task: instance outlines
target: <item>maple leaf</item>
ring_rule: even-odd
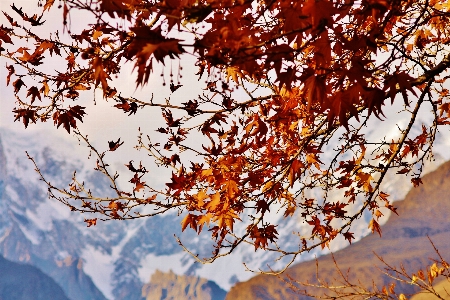
[[[177,127],[181,125],[181,119],[174,120],[174,119],[170,110],[162,109],[162,114],[166,122],[169,127]]]
[[[377,232],[380,236],[381,238],[381,228],[377,221],[374,221],[376,220],[372,218],[370,222],[369,223],[368,228],[373,232],[371,233]]]
[[[172,59],[179,56],[185,51],[179,43],[181,40],[170,38],[165,38],[161,33],[161,28],[152,29],[147,26],[142,26],[140,27],[134,27],[130,28],[135,35],[127,49],[126,54],[126,58],[131,59],[134,57],[136,58],[135,68],[137,68],[138,74],[136,82],[137,86],[145,84],[148,82],[149,76],[152,69],[152,64],[151,55],[159,62],[164,63],[164,59],[167,55]]]
[[[358,186],[362,186],[364,191],[367,192],[371,192],[373,188],[370,183],[373,179],[372,175],[369,173],[362,172],[358,172],[356,176],[356,177],[358,181]]]
[[[137,110],[138,107],[136,103],[134,102],[129,103],[129,102],[122,98],[121,101],[123,103],[114,105],[114,107],[116,107],[123,110],[125,113],[128,112],[130,113],[127,115],[136,114]]]
[[[220,204],[221,204],[221,197],[219,192],[217,192],[210,197],[211,201],[208,202],[205,207],[209,212],[214,212],[218,209]]]
[[[134,191],[135,191],[139,192],[141,189],[145,188],[145,183],[147,182],[143,182],[139,181],[140,182],[136,182],[136,187],[135,185]]]
[[[36,111],[31,109],[16,109],[12,111],[16,114],[15,116],[15,120],[13,121],[16,121],[21,118],[25,126],[26,129],[28,125],[30,120],[34,123],[36,123],[37,118]]]
[[[25,85],[26,86],[24,82],[23,82],[21,78],[17,79],[17,80],[13,82],[14,92],[16,94],[18,93],[21,88],[21,87]]]
[[[116,13],[117,17],[129,19],[131,18],[133,0],[102,0],[100,4],[100,9],[105,12],[108,13],[111,18],[115,18]]]
[[[9,35],[10,30],[2,26],[1,24],[0,29],[0,40],[2,40],[7,43],[12,44],[14,44],[13,43],[10,36]]]
[[[119,147],[122,145],[123,145],[124,142],[120,142],[120,137],[116,142],[112,141],[108,141],[109,151],[114,151]],[[130,163],[131,165],[131,162]]]
[[[291,165],[289,171],[289,175],[288,177],[291,188],[294,184],[296,179],[300,176],[305,166],[300,160],[294,160]]]
[[[36,51],[32,54],[30,55],[25,48],[22,48],[22,57],[19,57],[20,60],[26,63],[29,63],[35,66],[41,65],[42,63],[42,59],[44,58],[41,54],[41,53]]]
[[[46,2],[43,8],[44,13],[47,9],[49,11],[50,9],[53,5],[55,1],[56,0],[46,0]]]
[[[145,167],[144,168],[140,162],[140,164],[138,169],[137,169],[133,166],[133,162],[132,160],[128,163],[130,164],[125,164],[126,167],[131,171],[137,173],[146,173],[147,171]],[[120,142],[120,137],[119,140]]]
[[[186,179],[183,168],[180,168],[178,175],[172,172],[171,182],[166,184],[171,190],[175,190],[174,196],[176,196],[180,194],[184,188],[186,184]]]
[[[189,101],[185,103],[181,103],[184,105],[184,108],[188,114],[188,115],[193,116],[195,116],[197,111],[198,106],[199,106],[197,101],[195,100],[189,100]]]
[[[48,96],[50,89],[47,82],[49,81],[45,80],[41,83],[43,83],[43,85],[39,91],[39,92],[44,94],[44,96]]]
[[[13,65],[7,65],[6,67],[8,70],[8,74],[6,79],[7,81],[7,85],[9,85],[11,76],[12,75],[15,73],[15,70]]]
[[[326,97],[326,89],[324,79],[314,75],[312,76],[311,76],[307,79],[305,81],[304,91],[305,99],[307,103],[307,110],[309,111],[311,108],[313,104],[317,103],[321,104],[325,101]]]
[[[94,40],[98,40],[99,37],[103,35],[103,32],[99,30],[94,30],[92,35],[92,39]]]
[[[110,209],[114,211],[122,211],[122,213],[124,209],[124,205],[122,202],[118,201],[115,201],[113,200],[109,202],[108,207]]]
[[[412,92],[417,98],[417,95],[412,86],[410,82],[411,82],[415,79],[405,72],[396,73],[392,75],[386,77],[383,90],[387,90],[389,87],[389,92],[391,99],[392,104],[397,93],[397,89],[399,89],[403,97],[405,105],[409,106],[407,91],[408,90]]]
[[[397,212],[397,208],[392,205],[388,203],[386,203],[385,206],[386,207],[393,212],[398,215],[399,215]]]
[[[83,221],[87,223],[87,227],[94,226],[95,226],[97,222],[97,218],[92,218],[94,219],[86,219]]]
[[[279,73],[275,82],[279,81],[279,87],[280,89],[284,86],[288,92],[292,90],[292,85],[297,79],[296,73],[297,71],[296,69],[289,67],[283,72],[279,72]]]
[[[286,209],[283,216],[285,217],[283,218],[287,218],[289,216],[293,216],[296,210],[296,206],[290,205],[286,208]]]
[[[256,203],[256,209],[258,214],[261,210],[261,214],[263,214],[267,211],[271,212],[270,211],[270,207],[268,203],[266,201],[262,200],[258,200]]]
[[[412,182],[414,187],[418,187],[420,184],[424,184],[423,183],[420,177],[416,177],[418,178],[412,178],[411,181]]]
[[[8,20],[11,25],[12,26],[17,27],[18,25],[18,23],[14,21],[12,17],[10,17],[7,13],[3,12],[3,13]]]
[[[175,85],[172,83],[170,83],[170,88],[171,92],[174,92],[178,89],[184,85],[177,84],[179,85]]]
[[[94,74],[93,74],[95,81],[95,87],[96,87],[101,83],[103,91],[103,94],[105,97],[108,89],[108,86],[107,79],[110,79],[109,74],[105,72],[102,58],[98,57],[95,57],[92,61],[92,67],[94,70]]]
[[[28,89],[27,96],[27,97],[31,95],[31,102],[29,103],[33,104],[34,100],[35,102],[36,97],[41,101],[42,101],[41,97],[40,92],[37,87],[33,86],[32,87]]]
[[[349,241],[350,245],[352,243],[352,239],[354,239],[353,233],[352,233],[348,231],[344,233],[343,234],[345,239]]]
[[[383,200],[383,201],[388,202],[388,198],[390,195],[381,191],[380,192],[378,196]]]
[[[333,20],[333,16],[336,9],[331,1],[326,0],[317,2],[314,0],[306,0],[303,6],[302,12],[307,15],[311,18],[311,22],[314,28],[323,27],[329,24],[332,24]],[[322,28],[317,28],[320,29]]]
[[[85,107],[82,107],[78,105],[71,107],[67,110],[56,111],[53,115],[54,124],[58,126],[56,127],[59,128],[61,124],[66,129],[69,134],[70,132],[70,128],[77,128],[76,122],[75,118],[81,121],[82,122],[83,115],[85,114],[85,110],[84,112]]]
[[[232,78],[235,83],[239,84],[239,78],[245,78],[245,76],[241,70],[239,68],[235,67],[228,67],[226,71],[227,72],[226,79],[228,83],[230,77]]]
[[[188,225],[193,229],[196,231],[197,231],[197,216],[192,214],[187,214],[183,219],[181,222],[182,227],[182,231],[184,231],[187,227]]]

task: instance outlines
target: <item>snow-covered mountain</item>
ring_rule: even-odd
[[[129,221],[100,222],[97,226],[88,228],[83,221],[86,216],[70,212],[69,208],[47,197],[46,185],[40,181],[32,163],[26,158],[25,150],[33,157],[48,180],[58,186],[67,186],[75,169],[77,175],[103,194],[110,192],[109,184],[104,177],[93,170],[93,161],[87,159],[88,151],[75,141],[71,142],[46,133],[0,129],[0,207],[2,214],[0,221],[0,253],[9,260],[26,262],[39,268],[54,279],[71,299],[140,299],[142,287],[157,270],[165,272],[172,270],[175,274],[195,275],[214,281],[222,288],[228,290],[235,282],[249,279],[254,273],[245,271],[244,262],[250,269],[266,268],[267,264],[275,268],[282,265],[286,260],[275,262],[277,254],[257,251],[252,246],[243,246],[231,255],[220,259],[209,265],[197,264],[177,243],[174,234],[180,237],[185,246],[201,256],[209,256],[212,250],[210,238],[207,234],[199,236],[189,229],[181,233],[180,223],[181,219],[174,214],[157,216],[152,218]],[[302,231],[300,219],[293,218],[285,222],[279,241],[286,247],[298,248],[298,237],[291,233]],[[401,199],[411,185],[407,177],[397,176],[387,180],[384,190],[395,199]],[[352,230],[358,239],[366,235],[368,231],[365,221],[361,220]],[[345,247],[348,243],[344,241],[335,241],[332,250]],[[312,252],[302,256],[298,261],[309,259],[320,253]],[[428,166],[428,172],[440,163]]]

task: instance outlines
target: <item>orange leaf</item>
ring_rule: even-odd
[[[47,80],[45,80],[41,83],[43,83],[43,85],[39,91],[45,95],[43,96],[48,96],[50,89],[47,83]]]
[[[98,218],[93,218],[95,219],[86,219],[83,221],[87,223],[87,227],[94,226],[96,225],[97,219]]]
[[[213,212],[217,210],[217,209],[220,204],[220,200],[221,200],[219,191],[218,193],[217,191],[216,193],[210,196],[211,201],[210,201],[206,204],[206,208],[209,212]]]
[[[53,5],[55,1],[56,0],[46,0],[46,2],[43,8],[43,11],[48,10],[48,12]]]
[[[187,227],[188,225],[193,229],[197,231],[197,216],[196,216],[192,214],[187,214],[183,219],[181,222],[182,227],[182,231],[184,231]]]
[[[371,229],[371,230],[373,234],[376,230],[380,236],[381,238],[381,230],[380,226],[377,221],[376,221],[372,218],[369,224],[368,228]]]
[[[102,31],[94,30],[92,35],[92,39],[95,40],[97,40],[101,35],[102,37],[103,33]]]

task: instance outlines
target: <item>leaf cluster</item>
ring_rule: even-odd
[[[148,217],[176,209],[182,217],[181,229],[191,228],[199,233],[207,227],[216,243],[210,258],[196,258],[202,262],[211,262],[244,243],[294,259],[301,253],[317,247],[325,247],[340,234],[351,243],[354,238],[350,225],[366,211],[372,213],[369,229],[380,234],[379,219],[388,210],[395,212],[395,208],[381,184],[389,172],[409,177],[414,186],[421,184],[421,170],[426,159],[432,159],[432,147],[439,127],[450,123],[449,91],[446,87],[449,66],[450,14],[447,0],[354,1],[350,0],[259,1],[177,0],[163,1],[129,0],[63,1],[60,5],[64,37],[57,30],[46,36],[36,29],[43,25],[50,11],[58,9],[54,0],[40,2],[35,14],[13,5],[4,15],[7,21],[0,28],[0,54],[8,72],[6,85],[12,85],[16,103],[13,114],[26,125],[53,119],[55,126],[77,134],[98,158],[95,169],[107,177],[116,196],[112,198],[92,194],[86,184],[75,176],[67,189],[48,184],[51,196],[75,210],[95,215],[85,220],[90,227],[98,219],[124,219]],[[139,132],[137,148],[148,153],[159,167],[174,170],[162,189],[150,185],[146,177],[152,170],[143,162],[137,167],[130,161],[124,174],[132,185],[131,190],[122,190],[105,159],[109,151],[123,151],[121,140],[104,142],[104,150],[95,148],[84,134],[78,130],[76,120],[83,122],[87,107],[78,104],[85,95],[93,95],[99,89],[104,99],[116,102],[112,109],[120,109],[131,117],[143,109],[159,111],[166,125],[159,128],[144,128],[149,134]],[[151,89],[148,84],[156,67],[171,68],[170,91],[179,95],[186,86],[173,80],[172,61],[182,60],[188,55],[194,58],[200,80],[207,80],[197,99],[184,99],[180,102],[164,99],[139,99],[122,94],[120,82],[130,76],[121,72],[126,61],[133,63],[136,86]],[[270,215],[277,213],[285,218],[298,217],[309,229],[309,234],[299,236],[299,249],[287,251],[277,244],[282,220],[277,221]],[[401,111],[408,121],[397,128],[395,137],[376,139],[367,134],[370,126],[378,126],[386,117],[386,107],[396,105],[397,95],[401,97]],[[71,32],[71,15],[80,10],[93,19],[95,23],[77,24],[81,32]],[[52,60],[61,62],[60,69],[52,71],[46,66]],[[418,115],[430,111],[431,121],[419,120]],[[195,155],[200,160],[183,159],[185,151]],[[154,134],[163,139],[165,143],[153,143]],[[330,196],[333,190],[341,194],[339,200]],[[181,67],[176,78],[181,81]],[[25,38],[27,47],[20,46]]]

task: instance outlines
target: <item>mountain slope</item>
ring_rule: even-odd
[[[61,287],[70,300],[106,299],[78,264],[83,246],[92,238],[88,235],[83,234],[81,227],[85,227],[78,216],[78,222],[70,221],[69,213],[64,206],[48,200],[45,186],[40,185],[32,164],[26,159],[25,150],[29,151],[39,162],[43,173],[49,176],[52,182],[68,184],[74,169],[80,168],[81,163],[77,160],[67,161],[59,154],[64,151],[70,151],[65,143],[57,141],[50,136],[44,137],[27,133],[19,135],[13,132],[1,130],[0,135],[0,207],[2,214],[0,221],[0,254],[11,261],[22,262],[35,266],[55,280]],[[49,146],[44,144],[42,148],[32,147],[39,144],[39,140],[43,140],[48,144],[60,149],[60,153],[53,151]]]
[[[0,255],[0,299],[11,300],[26,300],[30,299],[39,300],[46,300],[50,299],[57,300],[68,300],[61,287],[51,278],[35,267],[28,265],[16,263],[5,259]]]
[[[400,216],[392,215],[382,228],[382,238],[375,234],[366,237],[346,248],[336,252],[334,256],[340,269],[344,272],[350,270],[349,277],[350,281],[356,283],[361,282],[366,288],[371,288],[373,279],[378,288],[393,281],[388,276],[383,276],[379,269],[383,270],[384,266],[372,252],[382,257],[387,263],[397,267],[402,264],[408,272],[414,272],[431,264],[430,258],[438,258],[427,237],[428,235],[445,259],[449,260],[450,242],[450,162],[447,162],[433,172],[423,177],[423,184],[409,192],[403,201],[396,202],[395,205]],[[226,299],[302,299],[306,297],[293,293],[285,282],[276,277],[265,275],[259,275],[247,281],[236,284],[227,295]],[[288,275],[301,282],[316,282],[316,261],[308,261],[293,266],[283,275],[284,279]],[[321,280],[329,283],[336,282],[335,278],[340,279],[331,255],[318,257],[318,273]],[[408,284],[397,286],[396,292],[413,293],[417,292],[417,287]],[[326,291],[315,289],[310,289],[313,293],[318,295]]]
[[[158,270],[152,275],[150,282],[143,287],[142,294],[146,300],[158,300],[162,299],[171,300],[185,299],[194,300],[198,299],[201,300],[222,300],[225,298],[226,292],[220,288],[217,284],[211,281],[195,276],[177,275],[171,271],[167,273],[165,273]]]

